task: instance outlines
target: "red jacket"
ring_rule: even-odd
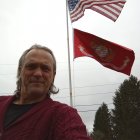
[[[4,116],[7,109],[7,108],[14,99],[14,96],[2,96],[4,97],[0,97],[0,140],[90,140],[90,139],[87,135],[85,126],[83,123],[76,110],[69,106],[52,100],[51,98],[47,98],[43,101],[39,103],[32,107],[29,111],[24,114],[19,118],[12,124],[7,128],[5,129],[3,128]]]

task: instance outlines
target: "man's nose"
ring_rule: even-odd
[[[34,71],[34,76],[38,76],[36,77],[41,76],[42,76],[42,72],[41,68],[36,68]]]

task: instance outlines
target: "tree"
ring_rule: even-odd
[[[112,111],[112,117],[113,131],[114,139],[117,140],[139,140],[140,138],[140,81],[135,77],[131,75],[129,79],[124,81],[120,86],[118,90],[115,92],[115,96],[113,99],[114,108]]]
[[[110,113],[106,104],[104,103],[100,106],[102,107],[99,107],[95,115],[94,127],[93,132],[93,136],[95,140],[112,140],[112,135],[110,121]]]

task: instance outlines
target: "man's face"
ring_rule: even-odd
[[[53,66],[53,62],[54,62],[53,58],[51,55],[51,54],[44,50],[38,49],[34,49],[27,53],[27,54],[23,63],[23,65],[21,69],[21,95],[27,97],[27,98],[31,96],[32,98],[34,95],[35,99],[37,97],[45,97],[48,92],[48,91],[50,87],[53,83],[55,74]]]

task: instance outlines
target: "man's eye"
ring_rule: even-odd
[[[40,68],[42,68],[42,70],[46,72],[50,70],[49,66],[45,65],[44,65]]]
[[[30,64],[26,65],[26,68],[30,70],[37,68],[36,67],[36,65],[34,64]]]

